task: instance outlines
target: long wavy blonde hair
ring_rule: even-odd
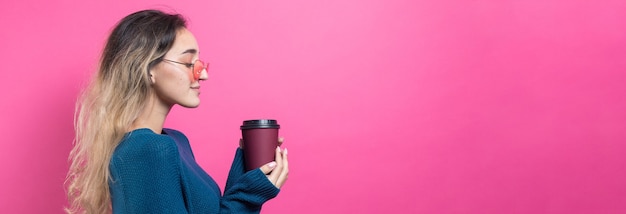
[[[168,50],[172,47],[178,30],[187,26],[184,18],[177,14],[169,14],[156,10],[144,10],[128,15],[119,22],[109,36],[101,57],[96,75],[82,93],[77,102],[74,121],[75,129],[75,135],[74,146],[69,157],[71,163],[66,182],[67,186],[67,193],[70,206],[66,208],[66,213],[111,213],[111,201],[108,184],[110,159],[116,147],[139,115],[152,91],[149,73],[150,68],[160,62]]]

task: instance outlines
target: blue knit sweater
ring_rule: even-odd
[[[260,213],[262,204],[277,195],[279,191],[266,177],[259,168],[246,173],[244,168],[242,151],[237,149],[229,174],[223,195],[216,183],[196,162],[187,138],[181,132],[170,129],[163,129],[162,134],[157,134],[148,129],[138,129],[127,133],[115,150],[110,161],[110,177],[109,181],[113,213]]]

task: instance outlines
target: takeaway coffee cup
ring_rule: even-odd
[[[276,120],[270,119],[260,119],[258,120],[249,120],[243,121],[243,125],[240,126],[242,132],[243,144],[243,148],[246,170],[252,170],[260,167],[274,160],[275,158],[275,150],[278,145],[278,131],[280,127]]]

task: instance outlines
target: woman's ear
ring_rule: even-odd
[[[149,71],[149,76],[151,83],[151,84],[155,84],[156,80],[155,82],[155,78],[152,72],[153,71]]]

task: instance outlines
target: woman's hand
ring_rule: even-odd
[[[282,150],[277,146],[275,154],[275,161],[269,163],[261,167],[260,168],[262,172],[266,175],[270,182],[280,189],[284,184],[287,180],[289,171],[288,166],[288,153],[287,149]],[[279,145],[282,145],[283,141],[283,138],[279,138]]]

